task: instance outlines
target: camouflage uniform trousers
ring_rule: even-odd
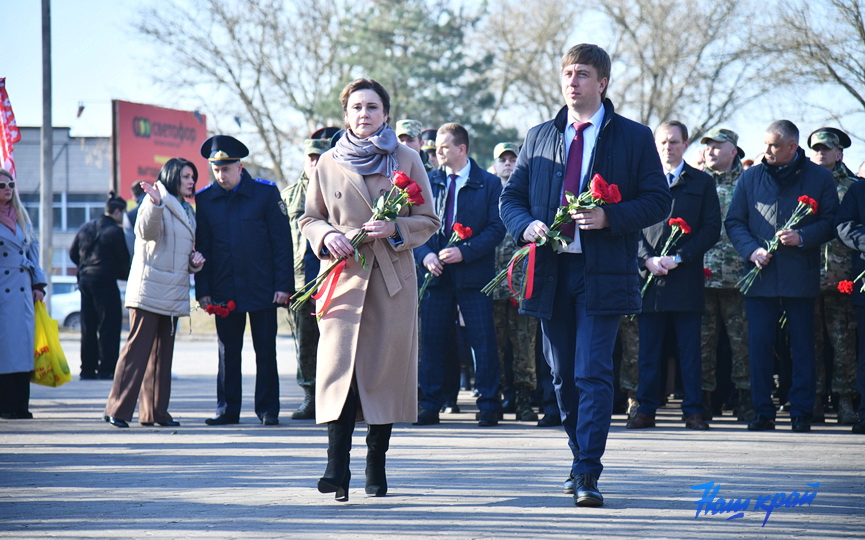
[[[619,332],[618,332],[622,350],[622,355],[620,367],[620,372],[619,387],[626,395],[637,391],[639,379],[638,359],[639,355],[639,330],[637,318],[627,315],[620,318]]]
[[[816,311],[816,357],[817,363],[816,378],[818,395],[823,395],[826,390],[825,378],[824,337],[823,329],[825,328],[834,354],[833,371],[831,390],[840,395],[851,395],[856,392],[856,320],[850,296],[834,291],[823,291],[818,299]]]
[[[288,322],[295,339],[297,366],[297,383],[301,388],[314,390],[316,375],[316,367],[317,347],[319,339],[319,331],[315,315],[313,313],[315,309],[314,301],[308,300],[297,311],[289,310]]]
[[[502,373],[502,386],[504,386],[504,362],[507,343],[511,344],[513,363],[514,388],[533,391],[536,387],[535,346],[538,322],[536,318],[518,313],[518,308],[511,303],[510,299],[493,301],[494,322],[496,333],[496,338],[500,364],[500,373]]]
[[[747,322],[743,295],[737,289],[719,288],[705,288],[705,311],[703,315],[701,332],[703,391],[714,391],[716,386],[717,351],[721,322],[726,329],[732,354],[731,380],[737,390],[750,390],[750,372],[749,363]]]

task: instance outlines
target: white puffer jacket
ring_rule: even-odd
[[[158,314],[173,316],[188,316],[190,312],[190,273],[197,272],[200,268],[193,268],[189,260],[194,249],[195,227],[195,217],[191,207],[186,211],[177,198],[169,194],[161,181],[154,184],[163,198],[157,207],[147,195],[141,202],[135,226],[135,249],[127,285],[125,306],[132,308],[138,308]]]

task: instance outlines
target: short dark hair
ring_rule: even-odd
[[[198,173],[194,164],[190,161],[183,158],[173,158],[165,163],[160,172],[158,179],[166,188],[167,192],[179,199],[182,199],[180,188],[180,184],[183,168],[188,166],[192,169],[194,183],[197,183],[198,177]]]
[[[384,87],[375,80],[363,78],[359,78],[346,85],[340,94],[340,101],[345,112],[347,109],[347,103],[350,95],[357,91],[369,89],[377,93],[381,100],[386,115],[389,115],[390,109],[390,98],[388,93]]]
[[[656,130],[656,132],[662,128],[678,128],[682,137],[684,143],[689,140],[689,136],[687,127],[681,122],[677,120],[669,120],[661,123]]]
[[[774,133],[779,135],[786,140],[795,140],[798,144],[799,138],[799,131],[795,124],[788,120],[780,120],[773,122],[767,127],[766,132],[769,133]]]
[[[123,198],[116,196],[114,191],[110,191],[107,198],[105,205],[105,213],[109,215],[113,214],[116,210],[126,210],[127,206],[126,202]]]
[[[597,45],[582,43],[572,47],[562,56],[562,68],[575,64],[581,64],[593,66],[596,70],[598,75],[598,80],[605,78],[607,79],[607,85],[601,95],[601,99],[605,98],[607,89],[609,85],[611,69],[611,60],[606,51]]]
[[[448,123],[441,126],[437,131],[437,135],[440,135],[450,133],[456,145],[465,145],[467,153],[469,149],[469,136],[466,128],[456,123]]]

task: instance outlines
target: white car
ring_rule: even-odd
[[[51,318],[57,320],[61,326],[73,329],[80,329],[81,323],[80,319],[81,299],[76,276],[51,275],[52,295],[50,299],[51,308],[50,313]],[[121,306],[125,297],[126,281],[118,281],[121,295]],[[128,309],[123,308],[123,324],[128,327]]]

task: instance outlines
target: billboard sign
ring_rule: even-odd
[[[183,111],[117,100],[113,100],[113,159],[114,171],[113,188],[118,195],[129,200],[131,196],[131,184],[141,181],[154,182],[164,164],[171,158],[182,157],[194,162],[199,174],[199,181],[196,188],[203,187],[209,177],[209,168],[207,160],[200,156],[200,146],[207,137],[206,116],[195,112]]]

